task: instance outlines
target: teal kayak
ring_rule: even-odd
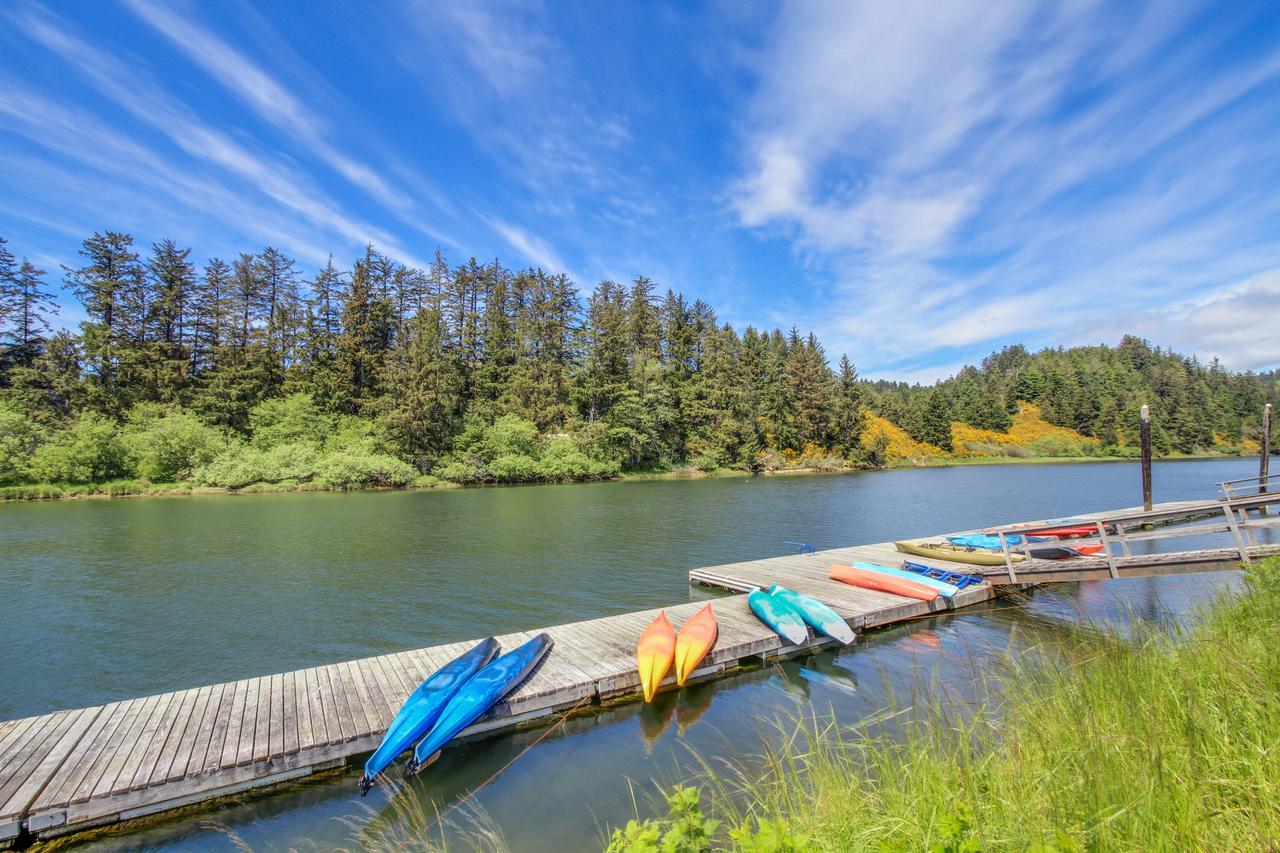
[[[854,642],[855,638],[853,631],[839,614],[826,604],[813,598],[779,586],[775,584],[769,589],[769,595],[788,604],[801,615],[804,621],[818,632],[833,638],[846,645]]]
[[[389,726],[378,748],[367,761],[359,785],[362,797],[368,792],[376,779],[395,759],[428,731],[440,716],[449,701],[466,682],[494,658],[499,649],[498,642],[490,637],[432,674],[408,698]]]
[[[412,774],[431,762],[443,746],[480,717],[529,677],[552,647],[553,641],[549,634],[542,633],[487,665],[466,682],[444,709],[436,723],[417,746],[406,772]]]
[[[788,642],[795,645],[805,645],[808,641],[808,630],[802,615],[793,607],[782,599],[773,596],[754,586],[748,594],[748,604],[758,618]]]
[[[937,589],[942,596],[952,597],[959,591],[959,587],[919,574],[905,570],[866,562],[855,562],[854,566],[861,569],[873,571],[909,580]]]

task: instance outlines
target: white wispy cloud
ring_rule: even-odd
[[[1122,8],[1088,3],[1040,7],[1016,3],[905,4],[793,2],[782,6],[771,37],[750,58],[756,85],[741,126],[742,166],[730,192],[732,208],[742,226],[788,238],[801,265],[832,283],[833,296],[818,299],[811,318],[833,350],[857,353],[872,375],[897,375],[908,363],[915,376],[944,375],[957,355],[1023,338],[1043,344],[1096,343],[1101,329],[1131,331],[1157,338],[1170,327],[1157,305],[1207,299],[1220,315],[1240,305],[1231,282],[1275,266],[1280,239],[1261,224],[1280,214],[1280,199],[1257,179],[1260,168],[1275,171],[1266,131],[1280,115],[1273,100],[1251,96],[1280,77],[1280,49],[1242,58],[1225,46],[1249,22],[1222,17],[1214,28],[1188,25],[1204,8],[1159,3]],[[1177,339],[1193,352],[1225,347],[1224,339],[1193,323]],[[1233,347],[1240,367],[1268,365],[1267,346]]]
[[[526,260],[548,272],[569,274],[569,267],[556,251],[543,239],[517,226],[499,219],[486,218],[486,220],[508,245],[514,249]]]
[[[391,188],[375,169],[339,151],[324,138],[327,130],[323,121],[282,84],[243,54],[213,33],[196,25],[189,16],[176,14],[171,7],[146,0],[124,0],[125,4],[140,18],[177,45],[189,57],[229,90],[237,95],[268,121],[298,138],[312,154],[326,163],[350,182],[362,188],[384,205],[397,210],[410,208],[410,201],[401,193]]]

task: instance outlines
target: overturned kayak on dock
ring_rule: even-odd
[[[975,549],[949,543],[918,543],[906,541],[900,541],[893,543],[900,552],[942,560],[977,565],[997,566],[1004,565],[1005,559],[1003,554],[979,549]],[[1017,553],[1011,553],[1010,558],[1014,563],[1025,559],[1024,555]]]
[[[960,590],[959,586],[944,581],[908,571],[904,569],[866,562],[857,561],[852,564],[854,568],[870,571],[874,571],[934,588],[942,595],[949,598],[955,595]]]
[[[845,620],[833,609],[824,603],[813,598],[779,586],[775,584],[769,588],[769,595],[786,603],[799,613],[805,622],[814,628],[815,632],[831,637],[846,645],[853,643],[855,639],[854,633]]]
[[[905,579],[881,572],[838,563],[832,565],[829,575],[830,579],[861,588],[914,599],[926,602],[933,602],[940,594],[939,590],[916,580]]]
[[[677,686],[684,686],[688,678],[713,648],[718,636],[718,627],[711,604],[709,603],[685,622],[676,638],[674,658]]]
[[[748,604],[758,618],[788,642],[795,645],[805,645],[808,641],[808,630],[802,615],[783,599],[773,596],[754,586],[748,594]]]
[[[378,748],[367,761],[359,785],[362,797],[369,791],[377,777],[403,752],[408,749],[434,725],[449,702],[466,682],[493,659],[500,649],[496,640],[490,637],[432,674],[408,698],[389,726]]]
[[[1102,551],[1103,546],[1100,544],[1088,545],[1039,548],[1033,548],[1029,550],[1030,556],[1039,559],[1069,559],[1075,557],[1089,556],[1097,554]]]
[[[965,547],[999,551],[1003,549],[999,535],[977,533],[952,536],[946,537],[948,543]],[[1011,546],[1023,544],[1024,537],[1019,534],[1006,534],[1005,541]],[[1048,537],[1028,535],[1025,539],[1029,542],[1038,542],[1047,541]]]
[[[431,763],[442,748],[457,735],[483,715],[529,677],[553,646],[553,641],[549,634],[541,633],[522,645],[491,662],[466,681],[446,706],[435,724],[415,749],[414,756],[405,771],[410,774]]]
[[[637,664],[645,701],[650,703],[670,669],[674,659],[677,639],[675,633],[663,610],[658,615],[641,635],[637,643]]]

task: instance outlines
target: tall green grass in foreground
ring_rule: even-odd
[[[743,849],[752,851],[821,850],[1275,850],[1280,843],[1280,558],[1250,569],[1245,593],[1221,599],[1195,627],[1178,630],[1143,628],[1127,638],[1081,630],[1049,653],[1061,666],[1010,663],[1000,677],[998,714],[986,707],[955,714],[942,703],[912,714],[899,738],[876,737],[815,722],[803,724],[767,755],[765,773],[709,771],[702,782],[702,806],[687,788],[674,791],[668,819],[632,823],[612,835],[611,851]]]

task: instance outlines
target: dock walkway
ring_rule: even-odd
[[[0,722],[0,848],[21,839],[46,838],[145,816],[339,767],[372,751],[400,705],[425,677],[478,641],[452,643]],[[544,629],[556,644],[536,673],[489,715],[464,732],[465,737],[508,728],[563,711],[640,693],[634,643],[658,612],[657,608],[499,636],[503,649],[512,648]],[[865,560],[899,565],[902,557],[890,542],[696,569],[689,573],[690,582],[740,591],[776,582],[825,601],[858,630],[985,601],[996,595],[990,584],[967,588],[953,598],[926,603],[826,581],[831,562]],[[741,594],[715,599],[720,639],[694,678],[710,678],[740,664],[804,652],[811,646],[789,646],[753,616]],[[664,609],[677,627],[704,604],[691,600]],[[972,573],[975,567],[929,561]]]

